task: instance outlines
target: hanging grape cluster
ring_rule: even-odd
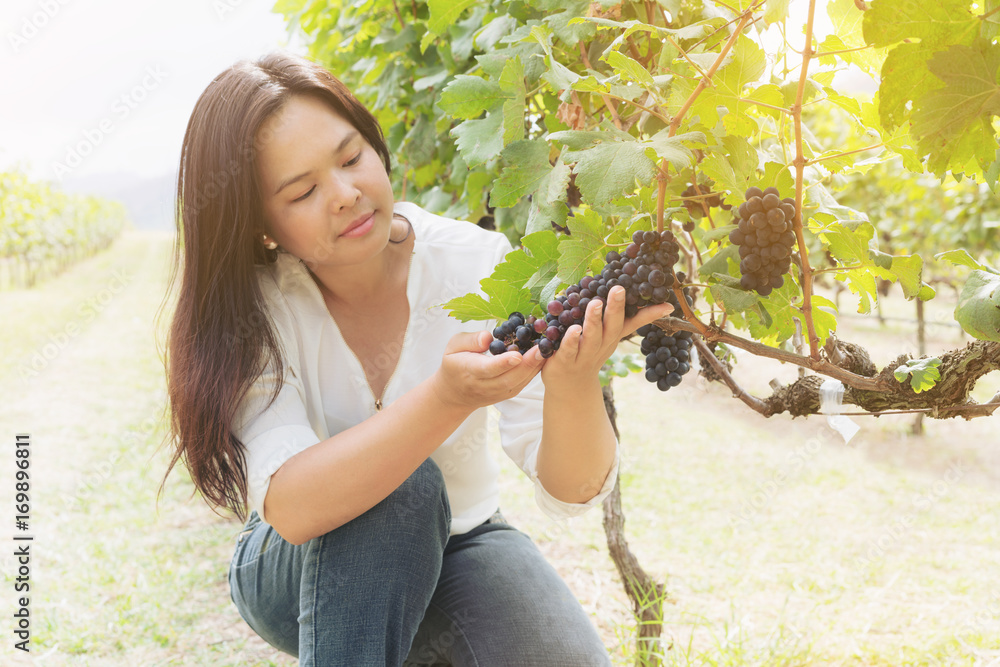
[[[724,198],[717,192],[705,198],[706,194],[711,193],[715,184],[711,178],[702,183],[696,188],[694,184],[689,185],[681,194],[684,207],[688,212],[692,220],[686,221],[683,225],[684,231],[693,231],[695,225],[693,221],[701,219],[705,214],[702,201],[710,208],[716,207],[729,211],[732,207],[724,202]]]
[[[761,296],[767,296],[774,289],[780,288],[784,284],[783,277],[791,265],[792,248],[796,239],[793,229],[793,222],[796,211],[794,198],[781,199],[777,188],[769,187],[764,190],[752,186],[745,193],[745,202],[739,206],[734,220],[739,226],[729,234],[729,240],[739,247],[741,279],[741,284],[744,289],[757,291]]]
[[[575,324],[582,325],[587,306],[593,300],[600,300],[604,309],[610,289],[618,285],[626,289],[625,317],[634,317],[640,308],[652,304],[671,303],[678,314],[682,310],[672,287],[687,280],[683,272],[674,272],[673,267],[679,257],[679,247],[672,232],[668,230],[661,232],[639,230],[633,235],[631,243],[620,253],[614,250],[607,253],[603,270],[596,276],[586,275],[548,303],[544,319],[515,312],[493,330],[494,341],[490,344],[490,352],[495,356],[511,350],[525,353],[537,344],[542,358],[548,358],[556,351],[567,329]],[[694,302],[687,289],[682,290],[688,305]]]
[[[690,371],[691,347],[692,347],[691,332],[680,331],[670,334],[653,325],[645,325],[636,331],[643,336],[640,349],[645,356],[645,376],[646,380],[657,385],[658,390],[665,391],[680,384],[683,376]]]

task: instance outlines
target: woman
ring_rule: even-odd
[[[649,308],[625,322],[623,289],[613,289],[603,318],[598,300],[591,304],[583,327],[570,327],[556,355],[486,354],[493,322],[457,322],[436,305],[474,290],[511,248],[504,235],[430,214],[411,203],[395,202],[389,178],[390,157],[376,120],[331,73],[306,59],[278,52],[228,69],[210,84],[195,106],[184,138],[178,184],[180,295],[168,342],[168,386],[176,450],[170,468],[182,457],[198,490],[211,506],[227,508],[246,521],[230,567],[231,596],[242,617],[265,640],[308,665],[607,665],[609,658],[580,604],[526,535],[506,523],[498,512],[497,469],[486,448],[486,406],[497,405],[502,447],[535,483],[537,503],[553,518],[574,516],[601,502],[617,476],[618,446],[603,406],[597,372],[624,334],[669,312],[669,305]]]

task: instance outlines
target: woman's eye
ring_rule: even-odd
[[[347,162],[345,166],[352,166],[358,163],[361,157],[361,153],[360,153]]]
[[[301,201],[305,199],[314,191],[315,187],[314,185],[310,190],[301,196],[293,200],[293,202],[297,202]]]

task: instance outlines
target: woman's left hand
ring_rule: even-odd
[[[642,307],[634,317],[626,319],[624,315],[625,305],[625,289],[617,285],[609,293],[607,306],[602,316],[600,299],[594,299],[588,304],[583,325],[572,325],[567,329],[555,354],[546,361],[542,369],[542,378],[547,387],[558,385],[570,387],[595,378],[601,367],[615,351],[621,339],[640,327],[670,314],[674,310],[671,304],[661,304]]]

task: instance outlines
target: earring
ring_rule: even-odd
[[[278,244],[274,241],[268,241],[267,235],[265,233],[263,236],[263,243],[265,247],[270,250],[276,249]]]

